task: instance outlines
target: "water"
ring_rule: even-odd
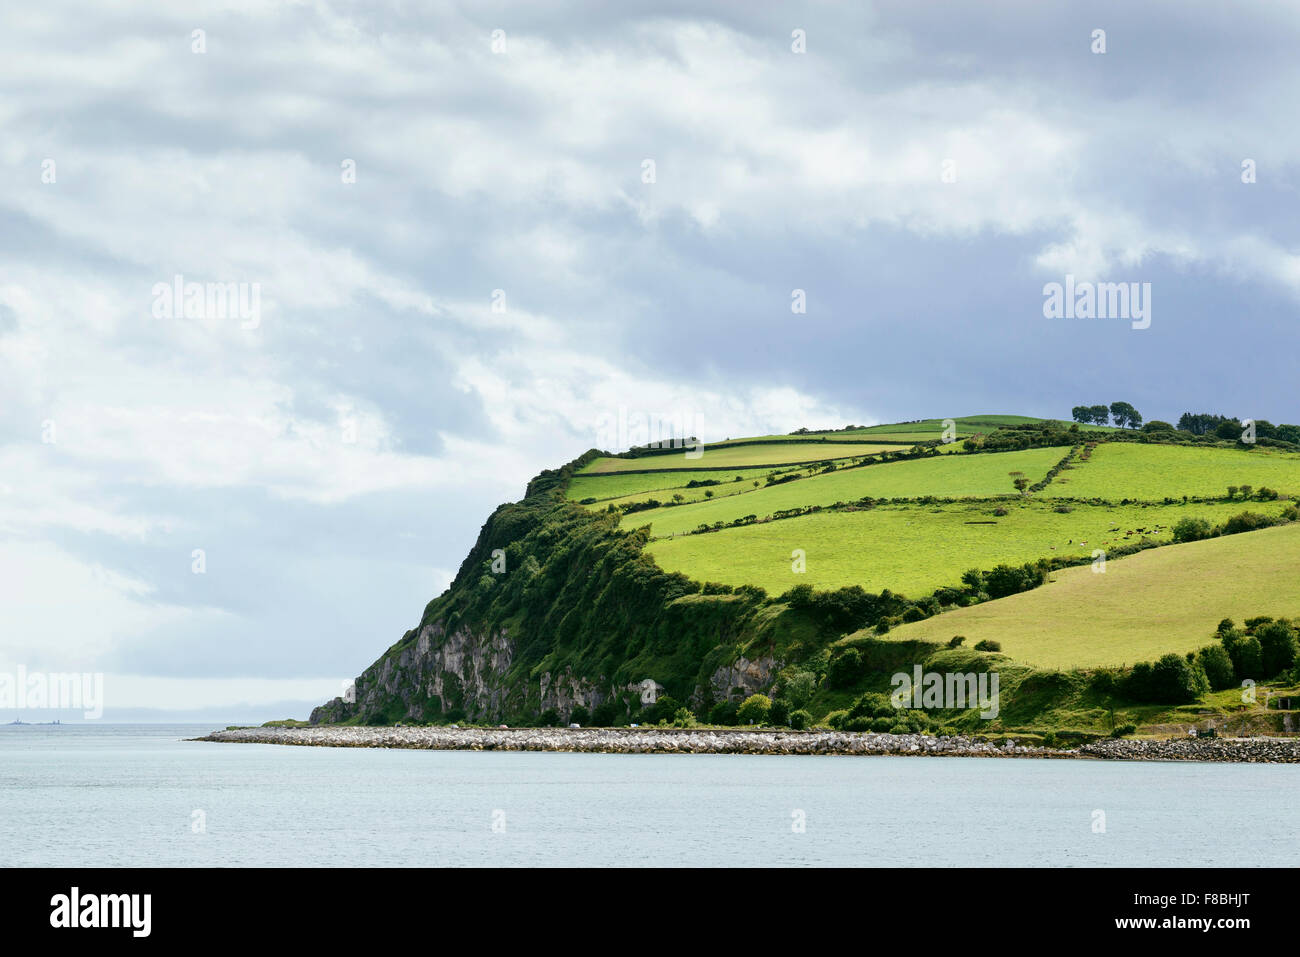
[[[395,751],[185,742],[212,726],[0,726],[0,861],[7,865],[66,866],[223,865],[299,866],[588,865],[1052,865],[1237,866],[1294,864],[1300,823],[1300,765],[1153,764],[968,758],[711,756]],[[1105,812],[1105,833],[1094,833],[1094,810]],[[194,833],[195,810],[204,812],[206,829]],[[804,833],[792,830],[796,810],[806,819]]]

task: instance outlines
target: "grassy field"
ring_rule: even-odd
[[[874,593],[886,588],[917,599],[944,585],[959,586],[961,573],[973,567],[988,569],[999,563],[1018,564],[1044,557],[1066,555],[1091,557],[1094,548],[1108,549],[1143,538],[1136,530],[1144,528],[1154,541],[1171,542],[1170,527],[1184,516],[1199,516],[1216,523],[1242,510],[1241,503],[1077,507],[1067,514],[1057,513],[1045,502],[1010,503],[1006,517],[993,515],[994,503],[950,504],[939,506],[885,506],[854,512],[823,513],[653,542],[648,547],[661,567],[698,579],[735,585],[753,583],[776,595],[797,584],[806,583],[823,590],[857,584]],[[792,572],[792,552],[797,548],[806,552],[806,572]],[[1254,510],[1275,515],[1283,506],[1269,502]],[[1111,561],[1107,568],[1117,568],[1123,561]],[[1135,605],[1134,620],[1141,617]]]
[[[1243,534],[1156,549],[1108,563],[1105,574],[1094,574],[1089,566],[1055,572],[1051,583],[1032,591],[947,613],[893,630],[888,637],[900,639],[966,637],[967,646],[986,638],[1000,641],[1003,653],[1034,666],[1063,669],[1131,664],[1167,653],[1192,651],[1210,643],[1215,626],[1225,616],[1240,622],[1254,616],[1294,617],[1300,614],[1300,591],[1296,587],[1296,568],[1300,566],[1300,523]]]
[[[693,459],[686,458],[686,451],[628,459],[605,457],[596,459],[581,470],[580,475],[606,474],[632,470],[645,470],[754,467],[839,459],[911,448],[907,445],[884,443],[763,443],[739,446],[704,446],[703,456]]]
[[[1103,443],[1096,448],[1090,459],[1062,472],[1042,494],[1055,497],[1100,498],[1116,501],[1126,498],[1158,502],[1165,497],[1226,495],[1229,485],[1267,486],[1283,492],[1300,493],[1300,456],[1270,449],[1259,448],[1249,451],[1232,449],[1117,443]]]
[[[951,497],[983,497],[1003,494],[1016,495],[1009,472],[1022,471],[1032,482],[1041,479],[1069,450],[1064,448],[1048,448],[1002,453],[945,456],[869,465],[862,468],[837,471],[813,478],[765,488],[724,499],[630,514],[623,519],[624,528],[651,525],[655,537],[690,532],[702,524],[731,521],[750,514],[765,517],[788,508],[853,501],[868,496],[880,498],[932,496]]]
[[[762,468],[722,472],[715,471],[659,472],[624,474],[619,473],[575,476],[568,487],[567,498],[578,501],[591,497],[601,500],[610,499],[620,501],[626,498],[635,499],[640,492],[642,497],[659,497],[658,492],[670,489],[679,489],[683,492],[702,492],[702,489],[685,489],[686,484],[693,480],[717,480],[724,484],[712,488],[717,495],[733,486],[752,489],[754,480],[761,480],[774,469]],[[737,475],[743,480],[739,483],[735,482]]]

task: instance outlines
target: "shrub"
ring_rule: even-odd
[[[1135,724],[1129,723],[1125,723],[1114,728],[1109,735],[1113,738],[1118,738],[1133,734],[1137,729]]]
[[[965,642],[965,636],[954,636],[947,644],[948,649],[957,648]]]
[[[539,715],[536,720],[536,726],[541,727],[555,727],[561,722],[557,708],[548,708]]]
[[[792,729],[799,730],[804,730],[810,727],[812,723],[812,716],[807,710],[797,709],[790,713],[789,718],[789,725]]]
[[[1197,654],[1197,660],[1205,673],[1211,689],[1217,691],[1226,689],[1234,684],[1234,667],[1230,657],[1222,645],[1211,645],[1201,649]]]
[[[929,616],[921,606],[913,605],[906,610],[902,616],[905,623],[917,622],[925,619]]]
[[[809,671],[798,671],[786,678],[783,684],[783,695],[795,709],[801,708],[809,702],[815,693],[817,684],[817,679],[815,674]]]
[[[724,701],[714,705],[709,714],[709,724],[729,726],[737,724],[738,705],[734,702]]]
[[[1295,630],[1287,621],[1274,621],[1263,625],[1257,629],[1255,636],[1259,643],[1261,651],[1261,663],[1264,676],[1270,678],[1291,668],[1300,654],[1300,647]]]
[[[986,639],[978,642],[974,645],[974,649],[978,651],[997,652],[1001,652],[1001,646],[999,641]]]
[[[1248,511],[1244,511],[1226,520],[1220,528],[1221,534],[1235,534],[1260,529],[1274,524],[1274,520],[1266,516]],[[1243,494],[1249,486],[1243,486]]]
[[[607,700],[596,707],[591,715],[590,724],[599,727],[607,727],[615,725],[621,715],[621,710],[616,702],[612,700]]]
[[[694,727],[697,723],[694,715],[687,707],[681,707],[673,714],[672,721],[673,726],[680,728],[687,728]]]
[[[579,705],[573,708],[568,719],[572,723],[576,723],[585,726],[589,724],[591,719],[589,710],[584,706]]]
[[[772,701],[771,705],[767,718],[768,723],[774,726],[784,726],[788,724],[790,709],[789,703],[783,699],[779,698]]]
[[[1189,516],[1179,519],[1174,525],[1172,531],[1174,542],[1179,543],[1201,540],[1209,537],[1212,533],[1212,528],[1209,522],[1202,518]]]
[[[861,656],[857,649],[850,648],[832,660],[827,673],[826,682],[830,688],[839,689],[850,687],[858,681],[861,676],[863,668]]]
[[[772,705],[771,699],[761,694],[752,694],[739,707],[737,714],[738,723],[742,725],[753,724],[762,724],[766,722]]]
[[[848,714],[847,710],[837,710],[828,714],[826,718],[826,724],[833,729],[838,730],[842,730],[843,723],[847,718]]]

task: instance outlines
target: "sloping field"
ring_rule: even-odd
[[[760,481],[773,470],[768,467],[730,472],[708,471],[676,472],[658,472],[623,474],[618,473],[574,476],[567,490],[567,498],[578,501],[588,498],[621,500],[639,493],[653,493],[670,489],[679,489],[683,492],[703,491],[684,487],[691,481],[717,481],[722,484],[712,488],[720,495],[722,488],[733,485],[753,489],[752,480]],[[741,479],[740,483],[735,482],[738,475]]]
[[[993,515],[994,504],[923,506],[882,506],[862,511],[822,513],[652,542],[648,548],[663,569],[684,573],[699,581],[761,585],[771,594],[779,594],[796,584],[807,583],[820,590],[856,584],[876,593],[885,587],[917,599],[942,586],[959,586],[961,573],[971,568],[988,569],[999,563],[1018,564],[1044,557],[1064,555],[1091,557],[1094,548],[1110,549],[1142,539],[1141,528],[1153,541],[1172,542],[1171,527],[1182,517],[1197,516],[1216,523],[1242,510],[1241,503],[1077,507],[1067,514],[1056,513],[1049,504],[1010,504],[1006,517]],[[792,551],[801,548],[806,553],[806,571],[799,575],[792,570]],[[1272,516],[1283,508],[1278,502],[1253,509]],[[1120,567],[1122,561],[1111,561],[1107,569]],[[688,511],[692,505],[667,511]],[[1140,600],[1133,613],[1140,616]]]
[[[1300,493],[1300,456],[1272,449],[1258,448],[1249,451],[1221,448],[1113,443],[1102,443],[1094,450],[1090,459],[1062,472],[1042,494],[1051,497],[1102,498],[1116,502],[1125,498],[1157,502],[1166,497],[1226,495],[1229,485],[1267,486],[1282,492]]]
[[[1016,494],[1009,472],[1021,470],[1031,483],[1039,480],[1069,452],[1067,448],[1043,448],[1012,452],[943,456],[870,465],[760,489],[720,501],[712,501],[635,513],[623,518],[623,527],[652,526],[652,535],[658,537],[692,531],[702,524],[731,521],[752,514],[761,518],[789,508],[857,501],[864,497],[882,498],[934,496],[947,497],[981,497]]]
[[[1054,574],[1052,582],[1032,591],[950,612],[893,630],[890,638],[945,640],[963,634],[968,646],[985,638],[1000,641],[1004,655],[1035,666],[1062,669],[1120,665],[1155,659],[1164,653],[1192,651],[1210,643],[1215,626],[1225,616],[1239,622],[1258,615],[1289,617],[1300,615],[1300,596],[1295,569],[1300,568],[1300,523],[1152,550],[1108,563],[1105,574],[1094,574],[1090,567],[1070,568]]]
[[[910,448],[910,445],[879,443],[763,443],[735,446],[704,446],[703,456],[692,459],[686,458],[686,451],[627,459],[607,457],[597,458],[580,471],[581,475],[605,474],[626,471],[681,469],[742,468],[839,459]]]

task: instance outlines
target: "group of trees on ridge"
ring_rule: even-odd
[[[1108,425],[1113,417],[1115,425],[1122,428],[1139,428],[1143,421],[1141,414],[1130,403],[1119,401],[1107,405],[1077,406],[1071,410],[1074,421],[1085,424]]]

